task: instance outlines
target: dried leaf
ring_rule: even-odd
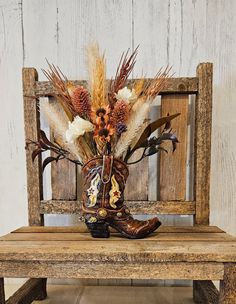
[[[43,167],[42,165],[43,168],[43,172],[45,168],[49,163],[51,163],[53,160],[54,162],[57,158],[50,156],[51,157],[47,157],[43,162]]]
[[[44,144],[49,145],[47,146],[52,147],[58,149],[58,146],[57,146],[50,141],[49,140],[46,135],[44,131],[42,130],[40,130],[40,136]]]
[[[34,162],[35,158],[41,153],[44,151],[40,148],[35,149],[32,153],[32,162]]]

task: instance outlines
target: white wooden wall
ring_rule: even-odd
[[[194,76],[197,63],[209,61],[214,63],[214,86],[213,119],[211,195],[211,224],[217,225],[236,236],[236,144],[235,140],[236,120],[236,34],[236,0],[231,0],[109,0],[0,0],[0,164],[0,235],[20,226],[27,224],[27,206],[22,97],[21,82],[21,67],[37,67],[40,79],[45,79],[40,70],[46,67],[45,58],[61,67],[65,74],[73,79],[83,79],[86,75],[86,68],[84,60],[84,46],[94,40],[98,41],[102,49],[106,49],[108,77],[114,75],[120,54],[129,47],[132,49],[140,43],[137,66],[134,75],[144,71],[151,77],[160,66],[171,64],[177,76]],[[53,221],[60,224],[66,223],[67,218],[57,219]]]

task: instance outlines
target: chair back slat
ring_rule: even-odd
[[[148,200],[148,159],[144,159],[143,161],[136,164],[132,165],[129,166],[129,175],[126,186],[124,196],[127,200],[136,201]],[[131,161],[140,157],[140,153],[135,153],[129,161]]]
[[[189,95],[185,94],[173,94],[162,96],[161,101],[161,115],[165,116],[169,114],[181,113],[182,114],[172,121],[171,126],[173,130],[176,134],[180,143],[177,145],[177,149],[172,153],[172,147],[170,142],[165,142],[162,146],[168,150],[168,154],[161,152],[160,155],[160,200],[166,201],[171,200],[184,201],[186,198],[186,171],[187,149],[187,137],[188,113]]]
[[[129,166],[130,174],[125,193],[127,204],[133,214],[169,214],[194,215],[195,224],[209,224],[210,154],[211,134],[212,96],[212,63],[201,63],[197,69],[197,77],[173,78],[168,79],[166,86],[160,93],[161,97],[161,111],[156,104],[158,112],[161,116],[178,112],[182,114],[172,121],[172,127],[179,139],[180,143],[174,153],[161,153],[159,159],[146,159],[135,165]],[[51,164],[51,180],[52,198],[46,201],[43,196],[41,161],[40,156],[32,164],[31,155],[33,146],[27,152],[27,175],[29,210],[29,225],[43,225],[43,214],[53,213],[62,214],[80,214],[82,183],[81,169],[65,160]],[[37,71],[32,68],[23,68],[23,75],[25,129],[26,139],[36,140],[39,138],[40,122],[38,107],[38,97],[49,97],[50,102],[54,102],[52,98],[55,92],[49,82],[37,82]],[[189,150],[189,124],[191,120],[191,127],[194,131],[195,139],[193,150]],[[190,197],[187,179],[188,174],[193,176],[194,182]],[[191,168],[191,174],[188,172],[189,161],[188,157],[189,151],[194,155],[194,164]],[[190,110],[193,105],[195,106],[194,114],[195,121],[192,125]],[[72,81],[76,84],[86,85],[86,81]],[[192,104],[189,97],[193,93],[196,97]],[[156,180],[150,185],[149,179],[155,176]],[[158,118],[154,110],[153,115]],[[168,150],[171,150],[168,142]]]
[[[194,94],[198,92],[198,79],[195,77],[182,77],[178,78],[173,78],[167,79],[165,87],[161,90],[160,94],[170,94],[179,93]],[[41,81],[36,83],[35,88],[35,96],[40,97],[44,97],[53,96],[56,92],[53,87],[51,83],[47,81]],[[78,85],[87,86],[87,81],[81,80],[72,80],[71,83],[75,85]],[[128,85],[130,85],[133,81],[134,80],[129,80],[127,84]],[[150,81],[146,78],[146,82]],[[108,82],[109,84],[109,79]]]
[[[52,199],[58,200],[62,199],[63,200],[76,200],[77,198],[77,174],[76,165],[64,159],[65,160],[61,160],[58,162],[52,162],[51,165],[51,183]],[[52,97],[50,97],[48,101],[52,103],[57,101]],[[52,141],[55,139],[53,132],[51,130],[50,134]],[[52,157],[56,155],[52,153]]]

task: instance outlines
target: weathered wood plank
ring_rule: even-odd
[[[226,263],[224,266],[224,275],[223,280],[220,281],[220,291],[219,304],[235,304],[236,302],[236,263]]]
[[[139,163],[134,165],[129,166],[129,174],[126,185],[124,195],[125,200],[140,201],[148,200],[148,159],[146,158]],[[131,158],[130,161],[137,159],[141,156],[138,150]],[[144,151],[140,151],[141,153]]]
[[[182,201],[185,200],[186,194],[186,171],[187,149],[187,134],[188,112],[189,95],[183,94],[185,95],[166,95],[162,97],[161,102],[161,115],[165,117],[168,113],[171,115],[177,113],[181,113],[181,115],[172,121],[172,129],[176,132],[178,139],[180,142],[177,146],[176,152],[172,153],[171,148],[172,150],[171,143],[163,143],[163,147],[169,150],[169,154],[163,153],[160,154],[160,200],[178,200]]]
[[[177,201],[125,201],[127,206],[133,214],[187,214],[191,215],[195,214],[195,203],[191,201],[185,201],[181,202]],[[81,202],[77,201],[52,200],[51,200],[46,201],[41,201],[40,210],[41,214],[47,214],[51,213],[58,214],[80,214],[81,210]]]
[[[0,304],[5,304],[5,296],[4,283],[4,279],[2,278],[0,278]]]
[[[160,93],[160,94],[179,93],[193,94],[197,92],[198,88],[198,79],[195,77],[184,77],[180,78],[172,78],[168,79],[166,85]],[[49,81],[39,81],[36,83],[35,94],[36,97],[51,96],[56,93],[51,84]],[[79,81],[75,80],[77,81],[72,81],[74,84],[79,85],[87,86],[87,81],[81,80]],[[132,81],[134,80],[130,80],[130,82]]]
[[[207,262],[211,261],[218,262],[236,262],[236,241],[219,242],[189,241],[185,242],[175,241],[168,242],[160,240],[156,241],[145,239],[145,241],[135,240],[119,239],[122,237],[118,236],[115,240],[108,241],[95,239],[81,242],[75,241],[65,241],[49,242],[39,241],[1,241],[0,256],[0,261],[31,261],[31,260],[44,262],[47,261],[66,261],[68,262],[75,261],[83,263],[103,263],[108,261],[112,263],[138,263],[143,264],[148,263],[171,262]],[[4,277],[0,270],[0,276]]]
[[[52,199],[58,200],[62,199],[63,200],[75,200],[77,197],[77,180],[76,176],[77,170],[76,165],[72,163],[65,159],[63,159],[56,163],[57,162],[52,162],[51,167],[51,181],[52,195]]]
[[[201,281],[194,281],[193,284],[193,298],[195,303],[198,304],[218,304],[219,298],[219,292],[215,286],[212,281],[203,281],[199,280]]]
[[[25,304],[29,304],[33,302],[35,300],[43,300],[47,297],[46,288],[46,279],[32,278],[34,279],[30,279],[12,295],[6,302],[6,304],[18,304],[22,303]]]
[[[212,115],[212,83],[213,67],[212,63],[200,63],[197,68],[197,74],[199,81],[198,88],[198,92],[196,100],[195,113],[195,154],[194,158],[195,176],[195,193],[196,207],[195,224],[209,224],[209,207],[210,185],[210,176],[211,154],[211,137]]]
[[[73,200],[77,199],[77,170],[76,165],[72,163],[65,159],[63,160],[58,161],[60,162],[52,162],[51,165],[51,183],[52,195],[52,199],[65,200]],[[53,97],[49,98],[49,102],[52,103],[56,102]],[[52,130],[51,131],[51,136],[52,142],[55,138]],[[54,155],[55,156],[56,155],[52,153],[52,155]]]
[[[43,216],[40,212],[40,200],[42,199],[43,193],[41,165],[41,156],[35,159],[33,164],[31,156],[33,149],[36,148],[31,145],[26,151],[27,175],[28,204],[29,216],[29,225],[43,225]],[[38,107],[38,100],[35,101],[33,98],[25,96],[33,96],[34,94],[35,85],[37,80],[37,71],[33,68],[23,68],[23,81],[24,103],[25,130],[25,136],[26,140],[32,140],[37,141],[39,135],[40,123]]]
[[[51,261],[42,263],[37,261],[21,261],[23,262],[15,261],[10,262],[8,261],[4,262],[0,261],[0,272],[6,277],[16,277],[20,275],[22,277],[31,277],[29,276],[39,277],[46,276],[50,278],[86,278],[109,279],[194,279],[205,280],[212,279],[217,280],[223,278],[223,263],[183,263],[179,262],[173,263],[145,263],[143,266],[136,262],[130,263],[126,262],[122,264],[118,262],[114,263],[107,262],[105,266],[104,263],[81,263],[76,261],[66,262],[61,261],[57,262]]]
[[[12,233],[81,233],[88,232],[87,228],[85,224],[81,222],[79,225],[73,226],[35,226],[29,227],[31,226],[25,226],[11,232]],[[169,233],[220,233],[224,233],[224,231],[219,228],[215,226],[202,226],[196,225],[198,226],[161,226],[158,228],[158,232]],[[1,237],[0,240],[2,239]]]
[[[92,237],[88,232],[82,233],[61,233],[10,233],[5,236],[1,237],[0,241],[14,241],[18,242],[23,241],[42,241],[46,242],[51,241],[93,241]],[[200,241],[211,242],[227,242],[236,241],[236,238],[225,233],[180,233],[175,233],[155,232],[148,237],[148,241],[178,241],[183,242],[192,241],[196,242]],[[120,241],[125,240],[125,238],[122,238],[118,232],[111,234],[110,238],[107,239],[108,242],[117,240]],[[145,242],[145,239],[141,239],[140,242]],[[103,241],[102,237],[101,239],[97,240]]]

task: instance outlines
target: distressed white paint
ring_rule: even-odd
[[[59,0],[0,0],[0,101],[1,105],[0,118],[0,142],[0,235],[27,223],[26,175],[25,168],[21,79],[21,67],[26,66],[33,66],[38,69],[40,78],[44,79],[40,69],[46,67],[45,58],[59,65],[70,78],[82,79],[87,75],[84,60],[84,46],[89,42],[95,40],[106,50],[108,71],[108,77],[113,75],[121,52],[129,47],[133,49],[136,45],[141,44],[134,76],[144,71],[150,76],[162,65],[171,64],[177,76],[194,76],[196,65],[200,62],[209,61],[214,63],[214,90],[211,195],[211,223],[219,226],[236,235],[235,173],[236,167],[236,145],[235,141],[236,115],[236,104],[235,100],[236,90],[236,38],[235,34],[236,24],[234,13],[236,9],[236,2],[232,0],[171,0],[167,1],[157,0]],[[67,218],[52,217],[47,219],[48,223],[66,224],[71,220]],[[179,217],[169,217],[167,223],[179,223],[190,219]]]

